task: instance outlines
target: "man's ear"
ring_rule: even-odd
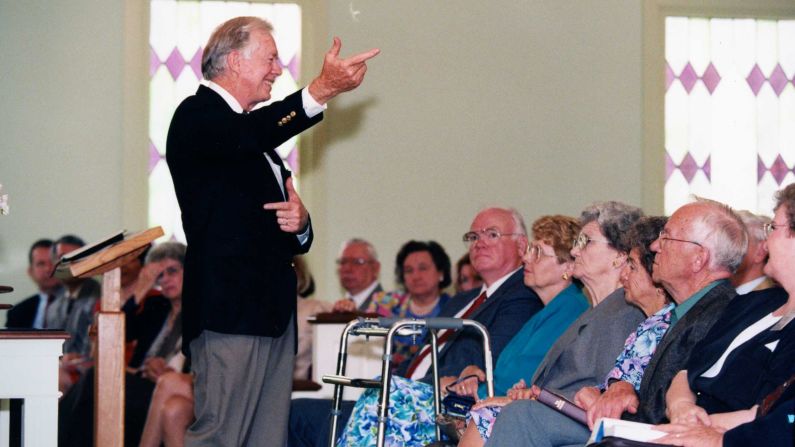
[[[226,56],[226,61],[227,69],[230,73],[239,74],[240,72],[240,67],[242,56],[239,50],[231,50]]]
[[[694,273],[699,272],[703,270],[709,266],[711,254],[708,249],[704,247],[700,247],[698,254],[693,258],[692,263],[692,270]]]

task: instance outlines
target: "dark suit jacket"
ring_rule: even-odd
[[[543,308],[543,304],[534,291],[523,284],[523,272],[519,270],[510,276],[469,318],[479,322],[485,326],[490,333],[493,367],[502,350],[530,317]],[[439,376],[457,376],[467,365],[475,365],[485,370],[482,336],[471,327],[457,332],[449,338],[438,354]],[[450,299],[440,313],[439,317],[451,317],[474,300],[481,293],[480,288],[471,291],[463,292]],[[428,383],[433,380],[430,372],[421,380]],[[408,363],[404,362],[403,368],[398,370],[397,374],[404,374]]]
[[[10,328],[29,329],[33,327],[33,323],[37,312],[40,301],[40,295],[36,294],[30,297],[29,297],[17,304],[7,311],[6,318],[6,327]]]
[[[272,149],[321,120],[322,114],[310,119],[305,116],[299,91],[280,101],[247,114],[236,114],[214,90],[200,86],[196,94],[185,99],[176,110],[168,134],[166,159],[173,179],[187,241],[183,294],[183,350],[188,354],[190,341],[206,329],[221,333],[276,337],[282,335],[295,312],[296,278],[292,266],[292,256],[308,251],[311,238],[302,246],[294,234],[284,233],[278,226],[274,211],[263,210],[264,203],[284,201],[284,197],[263,151]],[[290,174],[282,166],[284,181]],[[282,164],[276,156],[274,162]]]
[[[795,324],[789,324],[779,331],[765,330],[739,346],[731,352],[717,376],[710,378],[701,377],[723,354],[738,334],[785,303],[788,296],[783,289],[776,287],[735,297],[703,340],[695,346],[686,368],[691,389],[698,395],[697,404],[710,413],[726,412],[749,408],[757,403],[795,373]],[[776,346],[773,352],[768,346],[775,342]]]
[[[732,298],[736,296],[736,292],[728,281],[723,280],[712,289],[679,320],[666,334],[658,346],[649,364],[644,372],[639,394],[639,407],[636,415],[624,414],[625,418],[655,424],[666,421],[665,411],[666,407],[665,396],[671,381],[676,374],[686,366],[695,345],[704,338]]]
[[[724,434],[723,447],[729,447],[763,446],[768,447],[790,447],[795,445],[795,437],[793,419],[795,412],[795,386],[789,386],[775,403],[770,411],[764,417],[758,417],[753,421],[743,424],[728,431]]]

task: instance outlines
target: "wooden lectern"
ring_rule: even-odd
[[[138,233],[127,235],[119,234],[64,256],[56,268],[55,276],[61,278],[103,276],[100,310],[97,315],[97,356],[95,366],[95,421],[94,446],[122,446],[124,441],[124,426],[125,322],[124,315],[120,310],[120,267],[141,254],[150,243],[165,233],[159,226]]]

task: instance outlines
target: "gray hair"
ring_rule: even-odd
[[[244,49],[242,55],[248,59],[255,48],[249,47],[250,36],[253,31],[258,30],[270,33],[274,29],[270,23],[258,17],[245,16],[231,19],[218,26],[212,34],[203,51],[201,66],[203,77],[208,80],[214,79],[221,75],[226,68],[226,56],[233,51]]]
[[[164,242],[152,247],[146,257],[145,263],[148,264],[154,262],[158,262],[167,259],[175,260],[184,266],[185,259],[186,245],[179,242]]]
[[[737,210],[735,212],[740,218],[744,224],[749,238],[755,240],[758,244],[767,239],[764,229],[764,226],[772,221],[772,219],[766,216],[755,214],[747,210]]]
[[[585,208],[582,212],[580,218],[580,223],[582,227],[591,222],[597,222],[601,232],[606,238],[611,247],[621,252],[629,252],[630,248],[625,241],[624,235],[637,220],[643,217],[644,213],[640,208],[617,201],[606,201],[602,202],[595,202]]]
[[[704,208],[704,212],[698,213],[691,223],[689,237],[698,242],[710,250],[711,255],[710,268],[727,270],[731,273],[735,272],[742,262],[748,247],[748,234],[744,223],[735,211],[727,205],[710,199],[696,198],[696,202],[684,206],[696,206]]]
[[[360,238],[352,238],[342,243],[340,250],[340,255],[348,246],[356,244],[365,245],[368,256],[374,261],[378,261],[378,258],[376,250],[372,243],[364,239]]]

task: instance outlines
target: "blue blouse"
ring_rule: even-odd
[[[494,384],[496,396],[506,395],[508,389],[522,378],[529,384],[538,366],[550,348],[558,338],[580,315],[591,307],[586,297],[576,285],[571,284],[550,301],[547,305],[527,321],[521,329],[511,340],[498,357],[494,371]],[[487,395],[485,383],[481,383],[478,392],[479,396],[484,399]]]

